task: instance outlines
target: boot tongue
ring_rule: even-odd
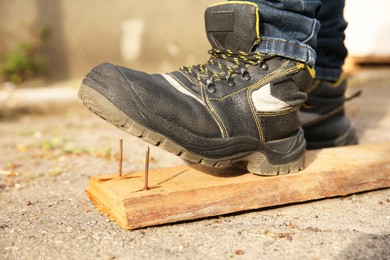
[[[227,49],[235,51],[244,51],[246,52],[251,51],[254,46],[260,42],[258,16],[258,8],[256,4],[247,2],[245,3],[228,3],[213,5],[207,8],[205,12],[205,21],[207,37],[213,48],[225,50]]]

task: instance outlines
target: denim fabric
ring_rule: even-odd
[[[248,0],[257,4],[259,8],[260,26],[260,32],[261,40],[256,50],[261,52],[274,54],[298,60],[306,63],[312,66],[316,65],[317,78],[334,81],[338,79],[342,71],[341,67],[347,54],[346,48],[344,44],[344,31],[347,24],[343,18],[344,0]]]
[[[322,80],[337,81],[342,72],[342,66],[347,55],[347,50],[344,42],[345,36],[344,32],[347,26],[347,22],[343,19],[343,13],[345,1],[343,0],[322,0],[323,5],[317,17],[321,25],[317,38],[317,43],[316,54],[317,52],[316,66],[317,78]]]
[[[260,34],[261,40],[256,50],[260,52],[274,54],[298,60],[314,66],[316,57],[315,49],[317,42],[317,33],[320,27],[319,23],[315,18],[322,3],[317,0],[250,0],[258,5],[259,9],[260,27]]]

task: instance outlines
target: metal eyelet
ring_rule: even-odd
[[[229,87],[234,87],[236,85],[234,81],[233,77],[232,77],[228,75],[226,75],[226,80]]]
[[[207,91],[210,93],[214,93],[216,92],[216,88],[215,85],[213,81],[209,79],[207,79],[206,83],[207,87]]]
[[[247,81],[251,80],[251,77],[249,73],[243,76],[245,81]]]
[[[260,62],[260,68],[265,71],[269,69],[268,65],[264,62]]]
[[[251,80],[251,77],[249,73],[245,68],[241,68],[241,71],[240,69],[243,78],[244,78],[245,81],[247,81]]]

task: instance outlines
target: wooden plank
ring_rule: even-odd
[[[116,175],[107,175],[91,177],[86,192],[97,208],[124,228],[131,229],[225,214],[235,212],[337,196],[341,196],[364,191],[390,187],[390,143],[385,143],[325,149],[307,152],[306,169],[298,173],[271,177],[264,177],[238,171],[234,169],[218,169],[205,167],[198,165],[149,170],[149,190],[144,190],[144,170],[125,174],[120,177]]]

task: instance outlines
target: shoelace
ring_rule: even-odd
[[[208,52],[211,56],[207,64],[186,66],[181,67],[180,70],[188,72],[191,75],[197,78],[197,80],[206,85],[208,90],[212,93],[216,91],[214,81],[217,80],[226,80],[229,86],[234,87],[235,84],[233,76],[241,74],[245,81],[252,80],[247,68],[249,65],[255,66],[259,65],[264,70],[268,70],[268,65],[264,62],[272,56],[263,54],[256,52],[249,52],[226,50],[222,50],[214,48]]]

